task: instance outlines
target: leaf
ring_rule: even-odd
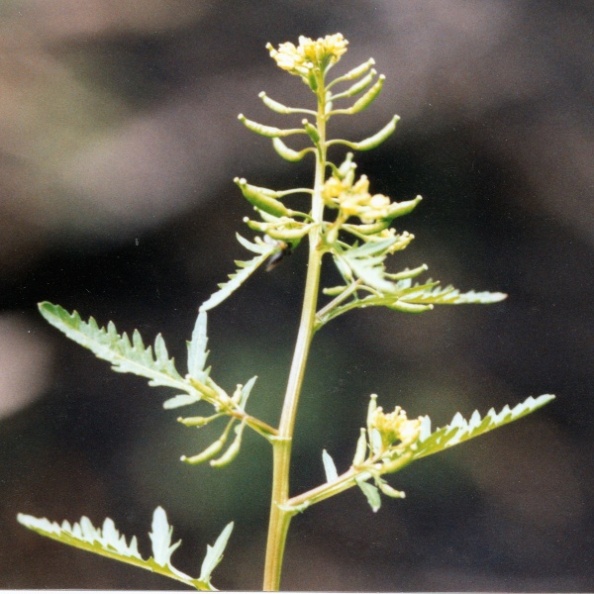
[[[438,283],[430,281],[421,285],[410,285],[410,278],[397,283],[397,290],[399,294],[399,300],[415,304],[445,304],[449,305],[458,304],[468,304],[472,303],[483,304],[495,303],[505,299],[507,294],[499,292],[479,292],[471,291],[463,293],[451,286],[441,287]]]
[[[207,332],[207,315],[205,311],[200,311],[196,321],[191,340],[188,344],[188,371],[189,375],[204,383],[207,377],[205,370],[206,361],[209,353],[206,349],[208,341]]]
[[[155,341],[154,353],[151,346],[145,347],[140,333],[135,329],[131,341],[126,333],[119,335],[114,324],[110,322],[106,328],[100,327],[92,316],[87,323],[83,321],[76,310],[71,314],[59,306],[43,301],[39,306],[39,310],[45,319],[69,338],[91,351],[99,358],[110,362],[114,371],[122,373],[132,373],[149,379],[149,385],[173,387],[184,391],[189,388],[176,370],[173,358],[169,358],[164,341],[159,334]]]
[[[171,556],[176,549],[181,545],[181,540],[173,544],[171,543],[173,528],[169,525],[166,514],[163,508],[159,506],[154,510],[152,525],[152,530],[149,534],[152,543],[153,559],[159,565],[167,567],[171,567]]]
[[[200,306],[200,311],[205,312],[219,305],[241,286],[274,252],[278,251],[278,246],[275,244],[266,244],[263,242],[259,244],[252,243],[237,235],[238,241],[247,249],[258,254],[257,256],[250,260],[246,261],[235,261],[237,268],[236,272],[229,275],[229,281],[219,284],[219,290],[212,294],[209,299]]]
[[[108,517],[104,522],[102,528],[95,528],[88,517],[82,517],[79,523],[71,524],[66,520],[62,524],[24,514],[17,514],[18,522],[37,533],[62,543],[128,564],[165,576],[200,590],[215,590],[210,584],[193,578],[178,570],[171,565],[169,557],[178,544],[170,546],[171,529],[168,524],[164,511],[159,507],[154,511],[152,540],[154,558],[143,559],[138,551],[137,540],[134,536],[127,542],[126,537],[120,534],[112,520]]]
[[[181,541],[172,544],[171,540],[173,528],[169,525],[165,511],[158,506],[153,513],[152,530],[149,534],[152,544],[153,557],[144,560],[138,551],[137,540],[134,536],[127,542],[126,537],[120,534],[112,520],[108,517],[104,522],[102,528],[95,528],[88,517],[82,517],[79,523],[72,524],[65,520],[61,525],[43,518],[38,518],[25,514],[17,514],[18,522],[37,533],[62,543],[147,570],[170,578],[202,591],[216,591],[210,582],[211,573],[221,559],[223,551],[233,527],[232,523],[225,528],[213,547],[207,546],[207,554],[203,562],[200,578],[192,578],[171,565],[171,556],[181,543]]]
[[[223,530],[213,545],[207,545],[207,552],[202,564],[199,579],[202,583],[210,585],[211,575],[215,568],[221,561],[228,541],[234,526],[234,522],[230,522]]]
[[[338,473],[334,462],[332,458],[324,448],[322,454],[322,458],[326,476],[326,481],[329,483],[335,481],[338,477]]]
[[[353,247],[345,251],[339,255],[335,255],[335,259],[340,260],[347,264],[351,271],[366,284],[375,289],[382,292],[393,291],[395,284],[386,279],[384,260],[387,254],[387,250],[399,239],[396,237],[391,237],[383,241],[366,243],[361,246]]]
[[[239,408],[244,410],[254,385],[257,380],[257,376],[254,376],[247,381],[245,385],[242,386],[241,390],[241,394],[239,402]]]
[[[357,484],[365,496],[371,508],[374,513],[380,509],[381,505],[381,499],[378,488],[374,485],[370,484],[359,478],[355,479]]]
[[[550,394],[545,394],[536,398],[530,397],[512,409],[507,405],[497,414],[493,408],[482,419],[477,410],[472,414],[469,420],[464,419],[461,414],[457,413],[449,424],[433,432],[430,431],[430,422],[427,416],[423,421],[421,428],[421,434],[413,459],[417,459],[434,454],[468,440],[479,436],[525,416],[553,400],[556,397]]]
[[[163,408],[168,410],[190,405],[196,403],[202,399],[196,394],[181,394],[168,399],[163,404]]]

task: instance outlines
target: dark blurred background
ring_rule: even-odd
[[[359,157],[359,171],[370,175],[373,190],[400,200],[423,194],[423,204],[400,224],[418,238],[400,258],[399,267],[428,263],[431,275],[464,290],[500,290],[511,295],[501,305],[442,308],[419,317],[382,311],[357,312],[340,318],[317,336],[299,415],[292,492],[298,493],[323,481],[321,450],[326,447],[342,470],[349,465],[371,391],[387,410],[401,404],[412,416],[429,413],[438,427],[459,410],[466,415],[552,391],[558,400],[529,418],[409,468],[390,480],[408,496],[372,513],[360,492],[350,491],[295,518],[289,538],[284,589],[400,591],[412,590],[591,591],[594,587],[594,509],[589,502],[594,486],[594,334],[593,76],[594,4],[587,0],[325,0],[3,0],[0,9],[0,588],[167,589],[177,584],[40,538],[15,523],[19,511],[57,520],[112,517],[127,535],[137,534],[146,555],[152,509],[162,504],[184,545],[174,557],[181,569],[196,575],[206,547],[230,519],[237,525],[215,584],[224,589],[260,589],[270,480],[268,446],[250,434],[233,466],[222,471],[182,466],[178,456],[201,451],[210,434],[183,428],[161,404],[171,392],[150,388],[139,378],[117,374],[44,323],[35,306],[45,298],[128,331],[138,327],[148,341],[162,331],[181,368],[198,307],[246,254],[233,237],[250,211],[231,180],[244,175],[254,184],[283,188],[311,183],[311,162],[292,165],[277,159],[268,141],[250,133],[235,120],[238,113],[278,126],[287,121],[262,107],[257,92],[301,106],[309,99],[302,82],[277,70],[263,46],[342,31],[351,47],[336,71],[344,71],[373,56],[388,79],[383,95],[368,113],[339,121],[333,131],[357,139],[376,131],[396,112],[402,117],[396,136],[377,150]],[[295,335],[306,259],[303,248],[270,273],[260,273],[209,317],[211,357],[216,380],[228,389],[258,373],[252,411],[276,424]]]

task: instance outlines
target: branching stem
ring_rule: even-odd
[[[320,231],[323,221],[324,204],[322,197],[322,188],[325,180],[326,160],[326,113],[324,79],[321,73],[318,78],[318,111],[316,117],[317,130],[319,135],[312,203],[312,219],[314,224],[309,236],[309,255],[306,282],[299,329],[291,367],[277,436],[273,439],[273,481],[263,590],[268,591],[279,590],[285,545],[291,518],[296,512],[287,507],[289,496],[289,479],[292,443],[297,410],[311,343],[315,330],[316,313],[319,289],[321,264],[323,252],[320,243]]]

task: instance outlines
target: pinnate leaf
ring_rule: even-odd
[[[99,358],[110,362],[114,371],[124,373],[132,373],[149,379],[149,384],[153,386],[166,386],[184,390],[188,387],[175,368],[174,359],[169,357],[163,338],[158,334],[154,347],[144,345],[141,334],[136,330],[132,333],[132,341],[126,333],[118,334],[115,326],[111,321],[106,328],[99,326],[92,316],[87,323],[83,321],[77,311],[70,313],[61,307],[47,302],[39,303],[39,311],[47,321],[75,342],[90,350]]]
[[[247,249],[257,254],[255,257],[247,261],[236,261],[237,270],[233,273],[229,275],[229,281],[219,284],[219,290],[212,294],[209,299],[201,305],[200,310],[204,312],[214,308],[224,301],[244,283],[272,254],[278,251],[278,246],[274,244],[260,243],[252,243],[237,235],[238,241]]]

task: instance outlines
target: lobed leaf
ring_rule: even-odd
[[[94,527],[88,517],[82,517],[79,523],[70,524],[67,520],[60,524],[25,514],[18,514],[17,519],[22,525],[42,535],[62,543],[147,570],[170,578],[199,590],[208,591],[217,590],[210,584],[210,574],[203,581],[202,576],[196,579],[191,577],[177,569],[171,563],[171,555],[182,542],[171,544],[172,528],[168,522],[165,511],[158,506],[153,513],[152,530],[149,534],[152,544],[152,557],[144,560],[138,551],[137,538],[133,536],[128,543],[125,536],[120,534],[112,520],[108,517],[101,528]]]
[[[206,381],[208,374],[205,370],[206,361],[209,353],[207,349],[208,338],[207,335],[207,316],[206,312],[201,310],[198,315],[192,335],[191,341],[187,343],[188,353],[188,358],[187,362],[189,375],[203,383]]]
[[[230,522],[223,530],[213,545],[207,545],[207,552],[202,564],[199,578],[200,582],[210,585],[211,575],[215,568],[221,561],[228,541],[234,526],[234,522]]]
[[[417,448],[414,453],[413,459],[418,459],[438,452],[484,434],[529,414],[553,400],[555,396],[550,394],[546,394],[535,398],[530,396],[523,402],[511,409],[507,404],[498,414],[492,407],[482,419],[479,413],[475,411],[468,420],[464,419],[460,413],[456,414],[448,425],[431,432],[429,418],[425,416],[421,430],[421,436],[417,444]]]
[[[275,244],[267,244],[263,242],[259,244],[252,243],[237,235],[238,241],[249,250],[258,254],[253,259],[246,261],[236,261],[235,263],[238,267],[235,273],[230,274],[227,282],[219,284],[219,290],[212,294],[210,298],[200,306],[200,311],[205,312],[217,306],[230,296],[234,292],[274,253],[280,248]]]
[[[149,379],[149,385],[171,387],[186,390],[187,386],[175,368],[174,359],[169,357],[162,335],[157,336],[154,347],[144,345],[141,334],[136,330],[132,333],[132,341],[126,333],[118,334],[115,326],[111,321],[106,328],[99,326],[92,316],[87,323],[83,321],[77,311],[70,313],[61,307],[47,302],[41,302],[38,309],[46,320],[73,341],[90,350],[99,358],[110,362],[114,371],[122,373],[131,373]]]

